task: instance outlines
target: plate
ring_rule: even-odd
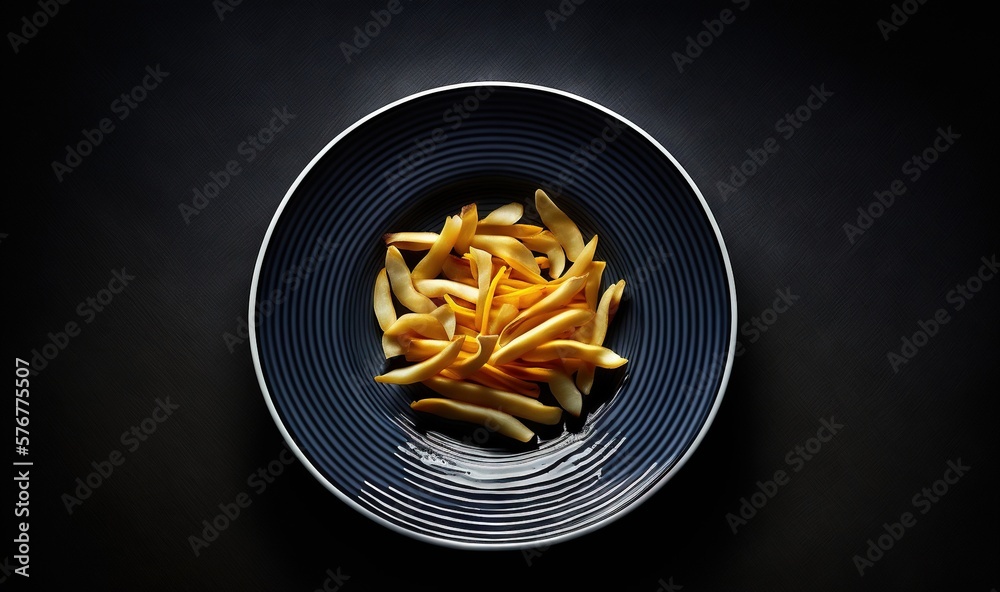
[[[591,532],[626,514],[657,491],[684,465],[706,433],[721,402],[733,361],[736,321],[735,288],[729,258],[718,227],[700,191],[678,162],[651,136],[621,116],[585,98],[554,89],[511,82],[474,82],[433,89],[401,99],[358,121],[323,148],[291,185],[266,232],[253,275],[249,312],[252,355],[264,399],[281,433],[306,468],[340,500],[378,523],[419,540],[457,548],[519,549],[549,545]],[[420,417],[408,405],[425,387],[378,384],[371,378],[385,370],[379,329],[372,310],[372,285],[384,259],[383,233],[394,231],[438,231],[445,217],[476,201],[481,213],[515,200],[526,203],[526,221],[532,221],[534,190],[543,187],[588,237],[599,234],[598,258],[608,262],[603,283],[626,279],[625,297],[604,344],[630,360],[624,371],[601,373],[580,419],[540,433],[535,444],[516,448],[482,427],[474,430]]]

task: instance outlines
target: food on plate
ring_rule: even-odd
[[[535,192],[534,206],[544,226],[521,223],[525,208],[518,202],[499,207],[482,218],[474,202],[446,219],[440,232],[397,232],[384,235],[386,245],[385,266],[374,279],[373,308],[381,332],[384,357],[404,356],[410,364],[374,377],[377,382],[395,384],[422,383],[439,396],[412,402],[413,410],[485,426],[498,433],[526,443],[536,436],[521,420],[547,425],[559,424],[563,411],[579,417],[585,397],[592,389],[596,368],[618,368],[629,361],[603,345],[609,326],[622,299],[626,282],[622,279],[600,292],[606,262],[596,260],[598,236],[585,242],[578,226],[540,189]],[[541,384],[546,384],[559,406],[540,403]],[[410,268],[402,251],[414,253],[419,260]]]

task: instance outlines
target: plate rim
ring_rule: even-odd
[[[703,194],[686,170],[668,150],[646,131],[624,116],[594,101],[567,91],[530,83],[486,80],[457,83],[431,88],[411,94],[385,105],[363,117],[345,129],[321,149],[307,164],[292,183],[276,210],[263,237],[255,265],[251,285],[248,312],[248,331],[254,368],[265,402],[274,421],[288,446],[307,470],[334,495],[353,509],[379,524],[407,537],[441,546],[465,550],[519,550],[537,548],[568,541],[599,529],[627,515],[662,488],[686,463],[697,449],[714,421],[728,385],[735,357],[736,330],[738,325],[736,288],[730,257],[719,226]],[[649,488],[623,508],[580,529],[534,541],[514,542],[464,542],[441,538],[405,529],[369,510],[336,487],[311,463],[299,447],[281,419],[265,380],[258,347],[255,309],[257,289],[263,262],[272,234],[286,206],[302,181],[319,161],[341,140],[360,126],[384,112],[406,103],[428,95],[459,89],[484,86],[493,86],[526,89],[550,93],[578,101],[617,119],[640,134],[663,154],[676,168],[696,195],[715,234],[726,270],[731,305],[730,334],[725,367],[715,397],[714,403],[699,432],[680,458]]]

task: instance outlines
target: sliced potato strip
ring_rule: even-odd
[[[424,251],[429,250],[439,237],[439,233],[429,232],[400,232],[384,234],[383,239],[387,246],[395,246],[401,250],[418,251]]]
[[[563,275],[551,281],[562,282],[569,278],[582,275],[588,271],[595,255],[598,238],[596,234],[587,244],[579,254],[573,265],[569,269],[565,271]]]
[[[446,333],[448,341],[454,337],[456,326],[456,313],[446,304],[439,307],[432,312],[431,315],[440,322]]]
[[[473,237],[472,246],[500,257],[505,263],[525,276],[528,280],[537,283],[544,283],[545,281],[540,275],[540,270],[531,251],[518,240],[512,237],[491,235],[478,235]]]
[[[550,375],[549,386],[554,397],[563,409],[575,417],[579,417],[582,410],[583,397],[571,378],[567,374],[557,371],[553,371]]]
[[[560,277],[565,269],[566,257],[563,247],[550,231],[544,231],[535,235],[521,238],[526,247],[533,251],[541,252],[545,253],[550,265],[549,273],[550,277],[554,279]]]
[[[442,264],[442,272],[446,278],[458,282],[475,284],[475,279],[472,274],[469,261],[463,258],[449,255]]]
[[[499,335],[480,335],[477,340],[478,351],[473,355],[452,365],[449,369],[461,378],[466,378],[478,370],[487,363],[495,348],[499,340]]]
[[[618,368],[628,361],[609,349],[598,345],[586,344],[573,340],[553,340],[538,346],[532,351],[522,354],[521,358],[527,362],[536,362],[567,358],[578,359],[605,368]]]
[[[562,283],[554,290],[533,305],[522,312],[516,317],[515,321],[529,317],[554,311],[564,307],[580,290],[586,283],[589,275],[585,274],[571,278]]]
[[[459,234],[462,224],[461,218],[457,216],[451,216],[446,221],[440,235],[428,252],[414,268],[410,275],[415,279],[433,278],[440,274],[443,265],[454,246]]]
[[[489,322],[488,331],[491,334],[496,334],[499,340],[499,334],[518,314],[518,307],[512,304],[506,303],[502,303],[499,308],[496,315],[491,317]]]
[[[476,234],[483,235],[497,235],[508,236],[524,240],[530,237],[534,237],[545,230],[541,226],[521,224],[511,224],[507,225],[501,224],[488,224],[480,222],[477,227]]]
[[[408,340],[405,344],[408,356],[412,356],[416,360],[422,360],[433,356],[440,352],[449,346],[452,341],[448,340],[433,339],[416,337]],[[473,354],[478,351],[479,346],[476,339],[465,339],[463,343],[461,358],[463,354]]]
[[[537,384],[517,378],[508,373],[503,369],[492,366],[487,363],[477,372],[470,377],[470,379],[477,382],[481,382],[499,389],[519,393],[536,399],[540,394],[540,389]],[[481,381],[480,378],[488,378],[489,382]]]
[[[405,349],[395,337],[383,334],[381,342],[385,359],[386,359],[405,354]]]
[[[383,332],[397,320],[397,317],[394,305],[392,301],[392,295],[385,267],[381,269],[376,278],[373,295],[373,305],[378,323]]]
[[[508,268],[502,266],[498,271],[496,275],[491,282],[486,291],[485,298],[480,292],[480,297],[484,301],[477,307],[478,327],[481,332],[486,332],[495,291],[499,282],[504,278]]]
[[[385,266],[393,293],[402,305],[412,311],[419,313],[429,313],[437,307],[429,298],[416,290],[413,284],[410,272],[399,250],[394,246],[389,246],[386,253]]]
[[[436,279],[419,279],[414,281],[413,284],[416,290],[424,295],[434,298],[443,298],[446,294],[463,300],[476,302],[477,290],[475,287],[455,281],[435,278]]]
[[[535,191],[535,206],[543,222],[560,243],[565,251],[567,258],[571,261],[576,261],[584,247],[583,237],[576,224],[563,212],[555,204],[543,190],[539,189]]]
[[[463,207],[460,217],[462,224],[459,234],[455,242],[454,249],[461,255],[467,253],[471,244],[472,239],[476,232],[478,224],[478,213],[476,204],[470,204]]]
[[[467,422],[484,426],[501,434],[522,442],[528,442],[536,436],[532,431],[514,417],[506,413],[477,405],[449,399],[437,398],[426,398],[411,403],[411,408],[417,411],[425,412],[449,419]]]
[[[450,399],[457,400],[503,411],[511,415],[546,425],[554,425],[560,421],[562,412],[559,408],[545,405],[534,399],[472,383],[440,377],[431,377],[422,383],[438,393]]]
[[[525,353],[533,350],[542,344],[554,338],[565,330],[585,323],[592,318],[594,313],[590,311],[573,309],[561,312],[553,317],[515,338],[495,351],[489,362],[495,366],[502,365],[516,359]]]
[[[408,313],[401,316],[389,327],[385,331],[385,335],[397,337],[412,333],[429,339],[450,340],[447,330],[436,315],[425,313]]]
[[[512,225],[518,222],[523,215],[523,205],[517,202],[513,202],[497,208],[480,221],[480,224],[487,225]]]
[[[455,338],[447,347],[437,354],[426,360],[404,368],[397,369],[375,377],[376,381],[381,383],[404,384],[409,384],[422,381],[436,375],[442,370],[452,364],[459,354],[463,345],[464,338]]]
[[[602,277],[606,267],[606,262],[602,261],[593,261],[588,272],[588,279],[585,291],[586,300],[591,309],[596,309],[598,302]]]

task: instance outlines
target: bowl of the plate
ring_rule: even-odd
[[[686,462],[706,432],[722,399],[732,362],[735,339],[735,289],[725,245],[704,198],[682,168],[656,140],[620,116],[586,99],[552,89],[515,83],[483,82],[434,89],[402,99],[364,118],[328,144],[293,183],[266,233],[253,278],[250,302],[252,354],[265,401],[290,447],[320,482],[344,502],[384,526],[425,541],[452,547],[506,549],[548,545],[594,530],[628,512],[662,486]],[[536,188],[544,188],[587,237],[599,235],[596,259],[605,261],[604,286],[625,278],[625,296],[604,343],[630,361],[621,370],[600,372],[581,416],[553,427],[533,426],[539,439],[521,446],[485,429],[424,417],[410,409],[409,402],[428,394],[421,385],[385,385],[372,380],[387,368],[372,304],[373,281],[384,263],[383,233],[403,231],[439,231],[445,218],[472,202],[484,213],[509,202],[525,203],[525,221],[538,223],[532,199]]]

